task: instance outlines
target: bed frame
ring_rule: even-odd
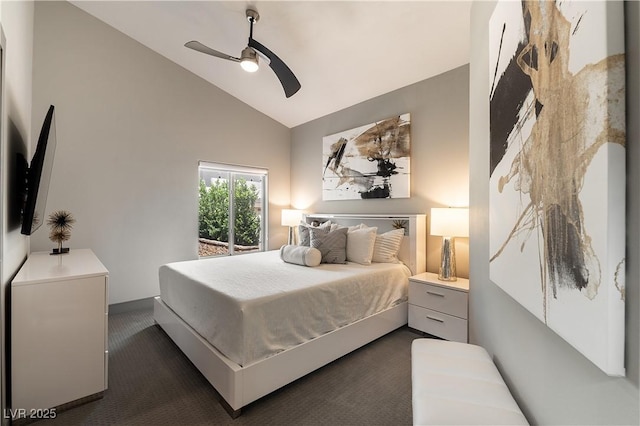
[[[243,367],[228,359],[195,331],[167,306],[158,295],[154,301],[154,319],[212,385],[222,398],[222,404],[232,417],[240,416],[242,407],[388,333],[406,324],[408,320],[408,304],[405,302],[296,346],[265,359]],[[315,220],[322,222],[327,220],[347,226],[362,223],[372,226],[378,226],[378,234],[392,229],[400,223],[405,225],[405,236],[399,256],[414,274],[426,271],[426,216],[421,214],[399,215],[371,215],[318,214],[305,216],[308,224]]]

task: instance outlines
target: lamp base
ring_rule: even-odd
[[[289,226],[288,244],[291,245],[295,244],[295,242],[294,227]]]
[[[447,237],[443,236],[442,238],[441,261],[438,274],[438,279],[442,281],[457,281],[456,271],[455,250],[455,237]]]

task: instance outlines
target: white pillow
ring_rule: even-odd
[[[377,235],[376,237],[372,259],[372,262],[383,263],[399,263],[400,261],[397,257],[404,235],[404,229],[396,229],[382,234]]]
[[[347,261],[353,262],[365,265],[371,264],[376,239],[377,227],[370,227],[362,229],[353,229],[350,226],[347,235],[347,240],[346,255]]]
[[[283,245],[280,250],[280,256],[283,261],[288,263],[292,263],[304,266],[317,266],[320,264],[322,256],[321,252],[317,248],[295,245]]]
[[[351,231],[357,230],[362,228],[366,228],[367,226],[363,224],[359,224],[357,225],[349,226],[348,228],[348,232],[353,232]]]

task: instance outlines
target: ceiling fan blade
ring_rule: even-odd
[[[185,43],[185,47],[198,51],[202,53],[206,54],[220,58],[230,60],[236,62],[240,62],[240,59],[212,49],[197,41],[190,41]]]
[[[294,95],[302,86],[291,70],[279,57],[263,45],[250,37],[249,40],[249,46],[257,50],[269,59],[270,63],[269,65],[272,69],[281,83],[285,92],[286,97],[288,98]]]

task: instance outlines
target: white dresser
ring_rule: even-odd
[[[468,339],[468,302],[469,280],[460,277],[455,281],[439,281],[437,274],[427,272],[413,276],[409,278],[409,316],[408,323],[410,327],[447,340],[467,343]]]
[[[99,396],[107,388],[108,342],[108,271],[90,249],[72,249],[69,253],[61,255],[51,255],[47,252],[31,253],[11,284],[11,397],[13,411],[27,416],[35,410],[52,408],[90,396]]]

